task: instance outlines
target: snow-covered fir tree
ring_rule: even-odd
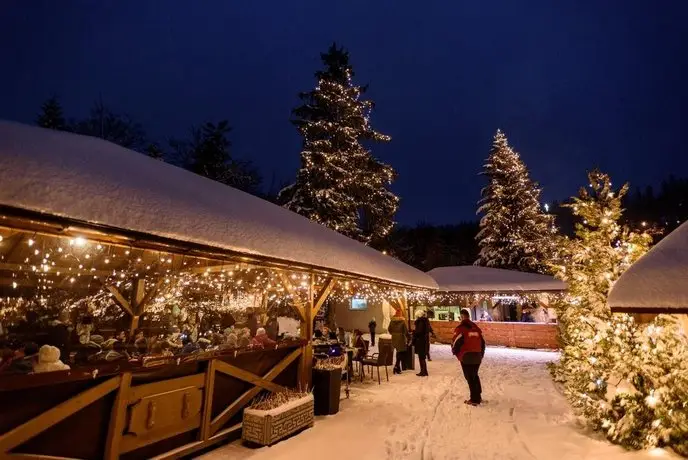
[[[36,121],[37,125],[41,127],[62,131],[67,129],[67,124],[66,124],[61,105],[56,97],[50,97],[42,106]]]
[[[294,183],[281,190],[278,199],[285,207],[348,236],[367,243],[384,238],[392,229],[399,199],[388,189],[396,174],[392,167],[377,160],[362,143],[369,141],[387,142],[391,138],[378,132],[371,127],[369,118],[374,104],[361,98],[366,88],[352,84],[352,79],[354,75],[347,51],[333,44],[326,53],[320,55],[325,69],[316,72],[317,86],[311,91],[300,94],[302,104],[294,110],[294,123],[303,138],[303,146],[301,154],[301,166]]]
[[[562,264],[554,266],[556,275],[568,284],[568,296],[557,304],[563,349],[561,360],[553,369],[555,377],[564,384],[565,393],[574,408],[593,428],[604,432],[609,439],[630,448],[642,448],[665,444],[684,451],[688,448],[688,417],[686,397],[688,390],[688,364],[684,361],[688,353],[688,342],[676,323],[668,317],[660,317],[650,327],[639,324],[628,314],[612,314],[607,304],[607,296],[613,284],[626,269],[648,250],[651,240],[650,235],[634,233],[619,224],[622,213],[622,200],[628,189],[627,184],[615,192],[608,175],[593,170],[588,176],[590,191],[584,188],[570,206],[578,220],[575,239],[560,238],[559,244],[562,249]]]
[[[482,191],[482,198],[479,203],[478,213],[483,215],[480,222],[480,230],[477,236],[480,252],[476,265],[533,272],[546,272],[554,256],[553,237],[556,233],[553,216],[542,211],[540,200],[540,189],[530,178],[527,168],[517,152],[510,146],[504,133],[498,130],[494,137],[491,151],[484,167],[483,173],[488,179],[488,184]]]

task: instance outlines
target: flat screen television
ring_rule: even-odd
[[[359,298],[351,298],[350,310],[367,310],[367,299]]]

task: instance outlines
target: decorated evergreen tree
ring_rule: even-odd
[[[480,252],[476,265],[533,272],[545,272],[553,259],[555,251],[552,238],[556,233],[553,216],[542,211],[540,203],[540,189],[530,178],[526,167],[519,155],[509,145],[506,137],[499,129],[494,137],[492,148],[484,168],[483,174],[488,177],[489,183],[483,190],[478,212],[483,214],[480,223],[480,231],[476,237],[479,242]]]
[[[390,231],[394,223],[393,219],[398,207],[398,199],[388,188],[396,175],[392,167],[375,159],[362,143],[368,141],[389,142],[389,137],[371,129],[369,118],[374,103],[361,97],[367,88],[352,84],[353,72],[347,51],[333,44],[327,53],[321,54],[324,69],[315,73],[318,83],[314,90],[300,94],[302,104],[293,111],[295,117],[293,122],[303,137],[303,149],[301,153],[301,168],[298,172],[295,183],[281,190],[278,199],[285,207],[344,234],[367,243],[384,238]]]
[[[36,122],[40,127],[63,131],[67,129],[67,126],[64,117],[61,105],[56,97],[52,97],[45,101],[41,108],[41,111],[38,116]]]
[[[562,264],[555,266],[556,275],[568,284],[568,297],[557,306],[563,350],[561,361],[554,369],[554,376],[564,383],[565,393],[576,411],[583,416],[592,428],[603,431],[610,440],[632,448],[644,448],[663,444],[686,450],[687,418],[688,365],[685,361],[688,351],[686,337],[669,317],[660,317],[649,327],[635,322],[632,316],[612,313],[607,305],[607,295],[616,279],[634,262],[648,250],[652,238],[646,233],[634,233],[619,224],[622,214],[622,200],[628,189],[627,184],[615,192],[608,176],[598,171],[589,173],[590,190],[583,189],[570,206],[579,221],[576,226],[576,236],[572,239],[561,238],[559,243],[563,250]]]

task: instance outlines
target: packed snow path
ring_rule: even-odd
[[[343,400],[338,415],[318,418],[314,427],[272,447],[254,450],[245,448],[236,443],[224,446],[203,456],[203,460],[229,460],[249,458],[253,460],[323,459],[370,460],[390,459],[429,460],[471,459],[528,460],[624,460],[677,458],[664,451],[628,452],[586,432],[577,426],[565,400],[553,383],[546,368],[547,363],[557,359],[557,353],[497,348],[489,348],[481,371],[483,396],[488,402],[479,408],[464,405],[468,391],[456,358],[451,355],[448,346],[433,346],[431,353],[434,360],[429,364],[430,378],[418,378],[411,370],[400,376],[390,376],[390,381],[378,386],[377,381],[353,384],[350,400]]]

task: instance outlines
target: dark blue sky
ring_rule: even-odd
[[[80,118],[100,94],[106,104],[139,120],[153,140],[186,136],[191,125],[227,118],[233,127],[234,154],[257,162],[268,183],[273,172],[283,180],[292,179],[298,166],[300,139],[288,121],[298,92],[314,86],[313,72],[319,67],[319,54],[334,40],[349,48],[358,83],[370,83],[369,96],[378,104],[372,118],[373,126],[392,137],[390,144],[373,147],[375,154],[396,167],[400,176],[393,189],[403,198],[398,219],[408,225],[420,220],[447,224],[473,218],[483,181],[478,175],[496,129],[501,127],[522,155],[548,201],[572,195],[585,180],[585,170],[597,165],[612,174],[617,183],[628,180],[637,185],[656,183],[669,174],[687,175],[688,159],[684,140],[688,111],[688,0],[613,0],[385,1],[359,0],[342,2],[296,1],[40,1],[5,1],[0,9],[0,117],[31,123],[43,99],[57,94],[69,117]]]

